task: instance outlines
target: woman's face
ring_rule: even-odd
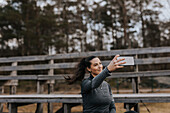
[[[94,77],[98,75],[98,74],[102,72],[103,68],[103,66],[99,58],[95,57],[97,58],[93,58],[90,62],[91,62],[91,65],[89,69],[87,66],[87,70],[91,72],[91,73]]]

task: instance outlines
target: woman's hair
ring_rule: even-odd
[[[90,68],[91,64],[91,62],[90,61],[95,58],[98,58],[95,56],[89,56],[89,57],[81,59],[77,66],[76,65],[76,70],[74,75],[72,77],[68,76],[69,77],[64,77],[69,83],[70,84],[71,84],[77,81],[82,81],[80,80],[84,79],[85,73],[86,73],[86,69],[87,67]]]

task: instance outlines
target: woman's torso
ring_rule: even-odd
[[[83,106],[83,113],[109,113],[109,107],[113,99],[111,93],[111,91],[110,91],[108,83],[105,81],[103,81],[100,86],[87,92],[83,92],[83,88],[82,90]],[[89,78],[84,81],[87,81],[92,80]]]

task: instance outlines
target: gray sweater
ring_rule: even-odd
[[[91,74],[90,77],[82,81],[81,87],[81,91],[83,102],[83,113],[116,113],[116,110],[114,102],[112,95],[111,89],[109,84],[105,81],[104,80],[106,77],[110,76],[109,72],[107,68],[105,68],[100,74],[95,77],[94,78]]]

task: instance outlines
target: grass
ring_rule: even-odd
[[[144,104],[148,107],[146,108],[143,104],[140,103],[139,105],[140,107],[140,113],[149,113],[147,110],[147,108],[149,109],[150,113],[167,113],[169,112],[170,103],[146,103]],[[123,113],[127,110],[124,109],[124,104],[122,103],[117,103],[115,104],[116,106],[117,112],[115,113]],[[72,108],[72,112],[78,113],[76,112],[82,112],[82,106],[79,106]]]

